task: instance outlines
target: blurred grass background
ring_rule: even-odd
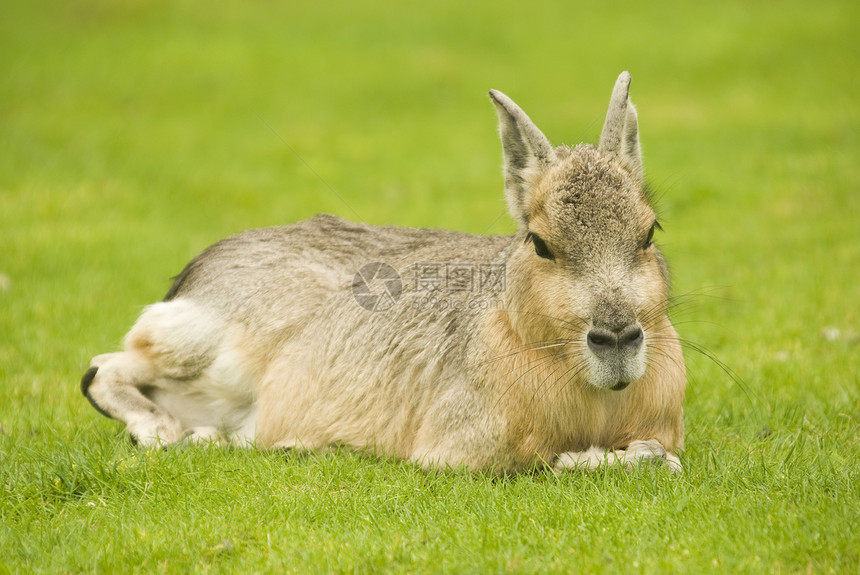
[[[130,570],[134,561],[110,563],[74,526],[93,519],[84,499],[98,492],[115,518],[125,514],[117,483],[95,481],[55,508],[43,503],[65,469],[138,456],[124,444],[119,426],[100,417],[78,393],[78,380],[92,355],[114,349],[143,306],[159,299],[188,258],[224,236],[252,227],[289,223],[324,211],[371,223],[445,227],[486,234],[513,230],[504,206],[495,114],[485,92],[496,87],[516,100],[555,144],[597,140],[614,79],[625,68],[633,74],[631,97],[638,107],[647,172],[660,197],[658,208],[666,231],[657,238],[672,267],[676,294],[700,294],[676,319],[682,336],[705,347],[737,375],[738,382],[707,357],[689,353],[687,476],[678,485],[653,487],[650,497],[697,498],[717,507],[698,518],[721,535],[696,532],[695,522],[680,528],[694,548],[694,568],[835,571],[858,566],[857,540],[848,521],[858,510],[857,466],[860,407],[860,155],[858,4],[850,2],[615,3],[499,2],[246,3],[181,1],[48,1],[3,2],[0,23],[0,479],[4,528],[0,526],[0,569]],[[547,533],[516,524],[524,563],[513,562],[498,532],[480,564],[441,542],[417,559],[365,564],[355,557],[318,563],[312,551],[299,566],[336,571],[440,567],[437,558],[449,553],[453,570],[557,570],[561,564],[528,557]],[[225,453],[218,460],[313,470],[366,465],[362,460],[282,459]],[[169,535],[148,545],[189,570],[218,570],[208,559],[211,542],[172,556]],[[617,540],[608,547],[649,571],[665,567],[641,541]],[[560,527],[557,549],[588,558],[595,540]],[[636,488],[623,484],[615,504],[612,493],[596,495],[623,521]],[[264,553],[239,547],[225,566],[265,568]],[[187,453],[165,463],[169,477],[182,476],[206,458]],[[244,480],[215,473],[216,485],[239,498]],[[486,545],[488,524],[466,509],[478,536],[462,545]],[[566,478],[561,488],[586,490],[608,479]],[[72,549],[52,558],[48,525]],[[383,470],[408,485],[417,476],[393,463]],[[454,490],[480,480],[455,476],[435,479]],[[483,484],[473,496],[482,505],[500,494]],[[645,525],[663,525],[665,509],[638,518]],[[731,496],[710,482],[714,476],[733,478]],[[95,541],[110,539],[110,525],[97,524]],[[131,535],[113,542],[121,550],[140,542]],[[396,522],[380,532],[380,543],[399,532]],[[607,567],[600,552],[586,570]],[[154,520],[150,510],[128,521]]]

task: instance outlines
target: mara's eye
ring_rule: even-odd
[[[545,242],[540,237],[530,231],[525,238],[527,243],[530,239],[534,246],[535,252],[539,257],[550,260],[554,260],[555,259]]]
[[[655,229],[663,230],[659,223],[655,221],[651,227],[649,231],[645,242],[642,249],[647,249],[653,245],[653,238]]]

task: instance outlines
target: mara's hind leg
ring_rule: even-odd
[[[147,386],[154,376],[155,371],[147,359],[132,351],[101,355],[93,358],[90,369],[84,374],[81,383],[82,392],[96,409],[107,416],[125,423],[130,434],[135,441],[145,446],[155,445],[160,442],[173,443],[184,437],[184,431],[179,421],[144,395],[140,390]]]
[[[81,390],[95,408],[105,415],[125,423],[131,436],[145,446],[180,441],[190,433],[202,439],[218,439],[216,426],[202,426],[197,430],[186,430],[182,424],[183,414],[173,414],[150,398],[159,391],[186,384],[198,378],[215,360],[216,352],[224,333],[223,322],[191,302],[179,300],[155,304],[147,308],[125,339],[125,351],[97,356],[92,360],[90,369],[83,376]]]

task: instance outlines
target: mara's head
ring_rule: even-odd
[[[644,375],[647,367],[649,346],[659,345],[661,331],[664,327],[669,280],[664,262],[652,239],[659,224],[645,194],[636,111],[628,99],[630,76],[626,71],[618,76],[598,146],[554,147],[515,103],[495,90],[490,95],[498,111],[505,166],[505,193],[509,208],[519,227],[508,263],[507,310],[513,327],[526,345],[545,348],[552,353],[564,353],[576,359],[584,379],[597,388],[621,390]]]

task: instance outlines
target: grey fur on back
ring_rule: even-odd
[[[331,306],[334,315],[356,315],[363,320],[377,319],[351,301],[355,274],[364,264],[383,261],[397,270],[403,282],[402,303],[399,307],[416,311],[408,300],[423,294],[416,292],[415,264],[460,262],[466,253],[469,259],[488,264],[503,264],[511,243],[510,236],[477,236],[451,230],[367,225],[324,214],[293,225],[249,230],[216,243],[191,261],[177,278],[165,297],[165,302],[180,297],[200,301],[217,308],[227,317],[243,323],[251,329],[277,336],[284,330],[292,333],[301,328],[323,306]],[[459,302],[475,294],[467,291],[451,291],[445,295]],[[428,321],[434,309],[426,306],[416,312],[427,316],[420,321]],[[337,306],[347,307],[343,314],[338,313]]]

